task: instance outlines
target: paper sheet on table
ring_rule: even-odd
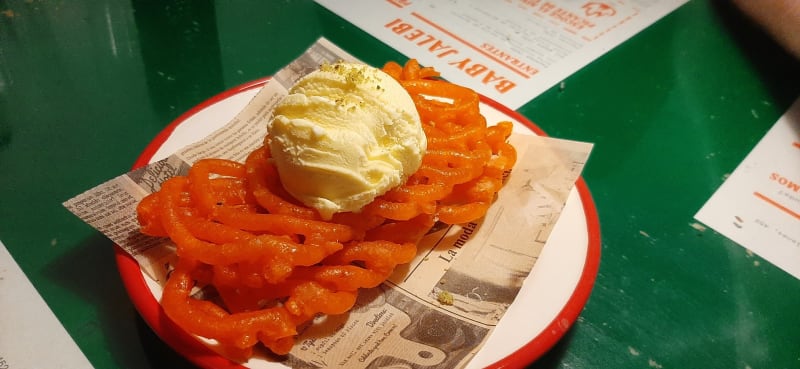
[[[438,227],[420,243],[417,259],[396,271],[389,281],[378,288],[361,292],[356,306],[349,314],[318,319],[303,332],[286,362],[291,367],[365,368],[372,363],[406,362],[431,368],[460,368],[467,364],[512,302],[539,255],[591,151],[592,144],[528,135],[512,135],[511,141],[517,150],[519,159],[498,198],[483,221],[460,226]],[[323,63],[355,59],[324,39],[320,39],[308,51],[275,75],[234,119],[215,133],[167,158],[113,179],[64,202],[65,207],[103,233],[133,256],[148,275],[162,283],[175,256],[172,247],[162,239],[142,235],[136,222],[135,207],[141,198],[159,188],[162,181],[176,175],[185,175],[191,163],[201,158],[212,157],[243,161],[248,153],[262,145],[269,113],[294,82]],[[442,305],[439,300],[444,293],[452,302]]]
[[[450,81],[469,87],[511,108],[516,109],[688,1],[684,0],[616,0],[596,1],[574,0],[511,0],[495,1],[473,0],[348,0],[315,0],[320,4],[409,57],[419,60],[421,64],[434,67],[444,73]]]
[[[698,212],[695,218],[794,276],[800,279],[800,98],[775,124]]]
[[[7,369],[46,368],[79,369],[91,368],[92,366],[50,309],[7,250],[4,244],[0,243],[0,368]]]

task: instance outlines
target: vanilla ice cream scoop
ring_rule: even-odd
[[[407,91],[392,77],[378,69],[363,64],[339,62],[325,65],[304,77],[293,86],[286,97],[278,104],[268,125],[268,145],[284,188],[293,196],[307,206],[317,209],[325,220],[339,212],[358,211],[388,190],[404,183],[419,167],[427,147],[427,141],[414,103]]]

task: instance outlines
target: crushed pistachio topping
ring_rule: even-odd
[[[352,85],[374,83],[377,90],[382,91],[383,89],[378,82],[380,81],[364,72],[364,68],[352,67],[341,61],[332,64],[324,63],[318,68],[322,71],[337,74],[343,77],[348,84]]]
[[[453,305],[454,301],[454,298],[452,294],[446,291],[440,291],[437,296],[437,300],[440,304],[445,305]]]
[[[385,90],[379,83],[379,79],[372,76],[363,69],[357,66],[352,66],[343,61],[339,61],[332,64],[326,62],[319,66],[319,70],[325,72],[336,74],[342,76],[346,84],[353,88],[360,84],[374,84],[374,88],[381,92]],[[334,103],[337,108],[345,110],[352,113],[366,105],[364,101],[348,95],[344,95],[334,99]]]

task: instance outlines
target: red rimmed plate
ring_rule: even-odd
[[[516,368],[523,367],[539,358],[565,334],[577,318],[588,299],[598,271],[600,255],[600,233],[597,212],[587,186],[581,177],[569,196],[563,211],[540,256],[513,304],[509,308],[485,344],[466,368]],[[116,259],[124,285],[135,306],[144,319],[162,340],[193,363],[205,368],[286,368],[282,364],[255,358],[244,364],[233,363],[218,355],[195,338],[180,329],[166,317],[158,301],[162,288],[144,275],[136,261],[117,246]],[[206,136],[235,116],[269,79],[265,78],[232,88],[205,101],[180,116],[155,137],[134,164],[134,169],[168,156],[179,149]],[[540,128],[521,115],[488,98],[481,98],[481,110],[489,122],[509,120],[515,123],[516,131],[545,136]]]

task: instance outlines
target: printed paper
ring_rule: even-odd
[[[794,276],[800,279],[800,99],[777,122],[696,215],[695,218]]]
[[[616,0],[596,1],[574,0],[505,0],[501,1],[461,0],[440,1],[436,0],[315,0],[320,4],[409,57],[417,59],[421,64],[435,67],[448,80],[466,86],[511,108],[516,109],[686,2],[688,0]]]

